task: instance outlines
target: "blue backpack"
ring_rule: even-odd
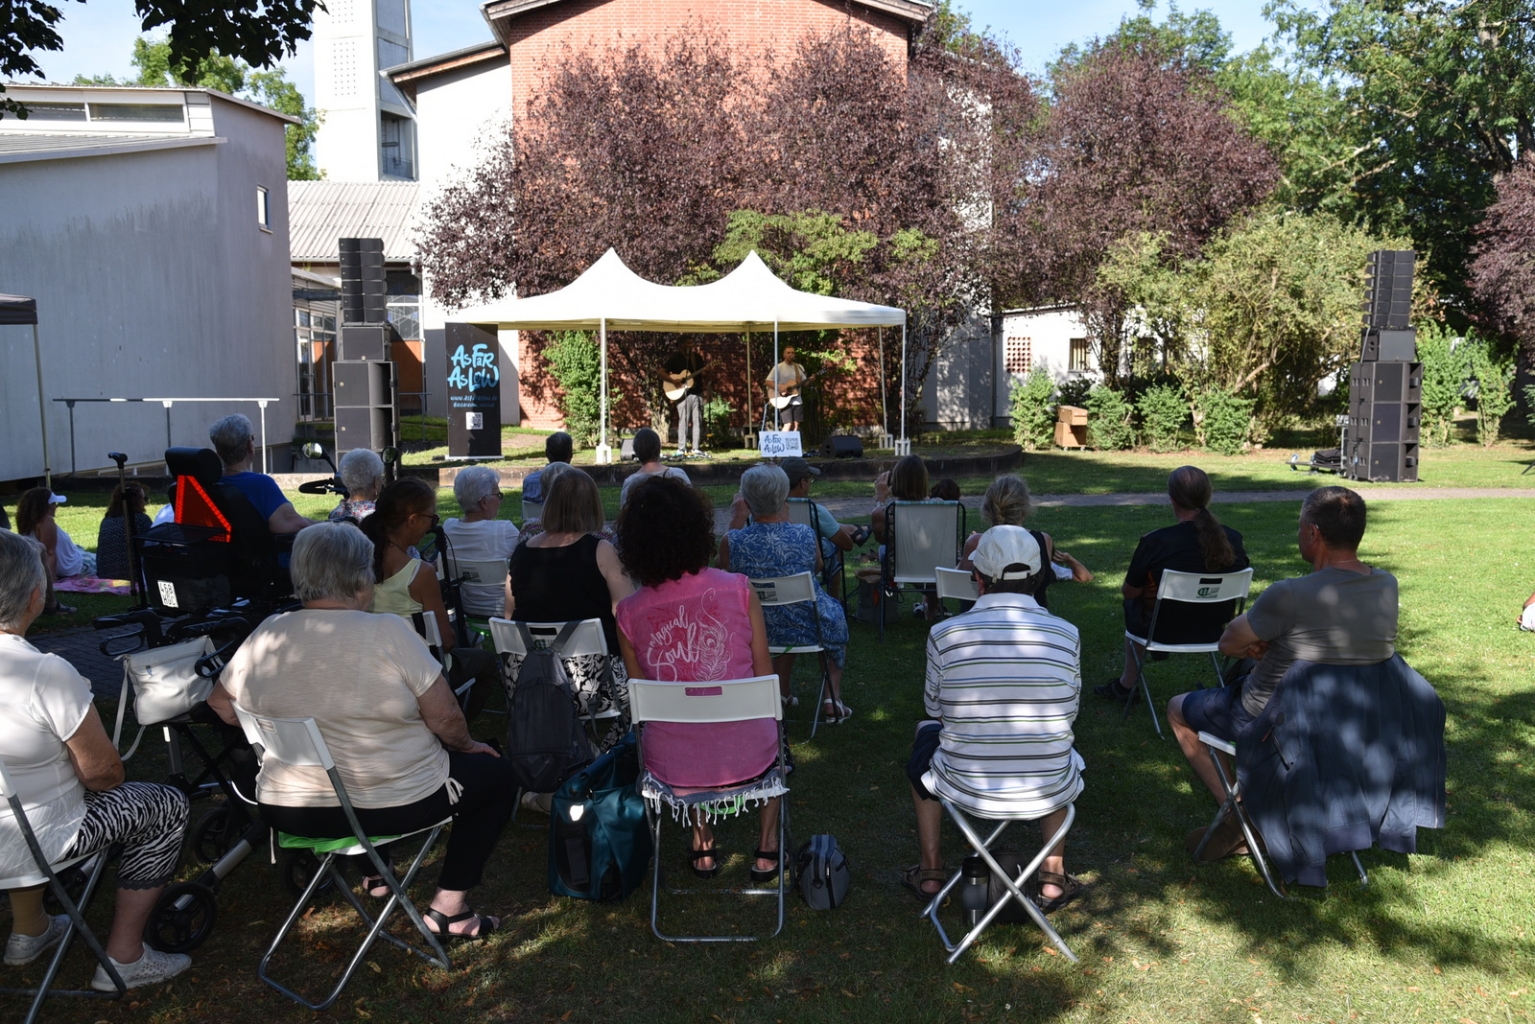
[[[615,746],[565,781],[553,795],[549,836],[549,887],[554,894],[597,901],[621,900],[644,883],[653,850],[652,837],[637,784],[640,773],[637,739],[632,731]]]

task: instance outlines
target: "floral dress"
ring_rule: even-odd
[[[775,646],[805,646],[820,643],[838,667],[845,666],[848,627],[842,606],[822,589],[819,580],[814,579],[817,538],[810,526],[786,522],[755,523],[727,534],[730,553],[730,570],[753,579],[789,576],[804,572],[812,573],[816,599],[814,607],[806,603],[763,608],[770,645]]]

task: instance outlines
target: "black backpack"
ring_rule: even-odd
[[[545,793],[556,791],[567,778],[592,760],[592,748],[581,723],[573,690],[559,655],[580,622],[566,623],[552,642],[536,640],[524,622],[516,624],[527,652],[513,687],[505,754],[519,785],[528,792]]]
[[[800,894],[809,907],[816,910],[835,909],[845,900],[851,881],[850,863],[831,834],[816,834],[801,847],[796,857],[796,877]]]

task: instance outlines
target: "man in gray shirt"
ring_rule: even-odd
[[[1316,489],[1303,501],[1297,543],[1302,558],[1314,568],[1308,575],[1271,584],[1245,613],[1229,622],[1218,644],[1227,656],[1257,660],[1250,674],[1227,686],[1179,695],[1168,704],[1168,717],[1187,760],[1219,803],[1226,797],[1198,735],[1201,730],[1234,742],[1243,728],[1262,712],[1281,678],[1296,659],[1325,664],[1373,664],[1392,658],[1397,633],[1398,590],[1396,577],[1359,561],[1358,548],[1367,523],[1363,497],[1348,488],[1335,486]],[[1241,833],[1233,826],[1234,836],[1213,837],[1203,856],[1214,860],[1241,851]],[[1204,830],[1189,834],[1195,848]]]

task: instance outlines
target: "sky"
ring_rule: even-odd
[[[1039,73],[1062,47],[1111,32],[1124,16],[1138,12],[1135,0],[975,0],[957,0],[954,6],[968,13],[976,27],[988,27],[1013,42],[1021,51],[1024,69]],[[133,40],[140,33],[132,0],[89,0],[88,4],[61,3],[65,18],[60,27],[64,50],[35,55],[49,81],[69,82],[78,74],[111,74],[119,78],[132,77],[130,58]],[[423,58],[488,40],[492,37],[475,0],[411,0],[415,58]],[[1194,0],[1183,7],[1214,11],[1239,52],[1253,48],[1268,35],[1272,27],[1261,17],[1259,0]],[[312,102],[313,88],[312,48],[306,41],[293,58],[285,62],[289,75]],[[1153,12],[1159,21],[1168,11],[1165,0]]]

